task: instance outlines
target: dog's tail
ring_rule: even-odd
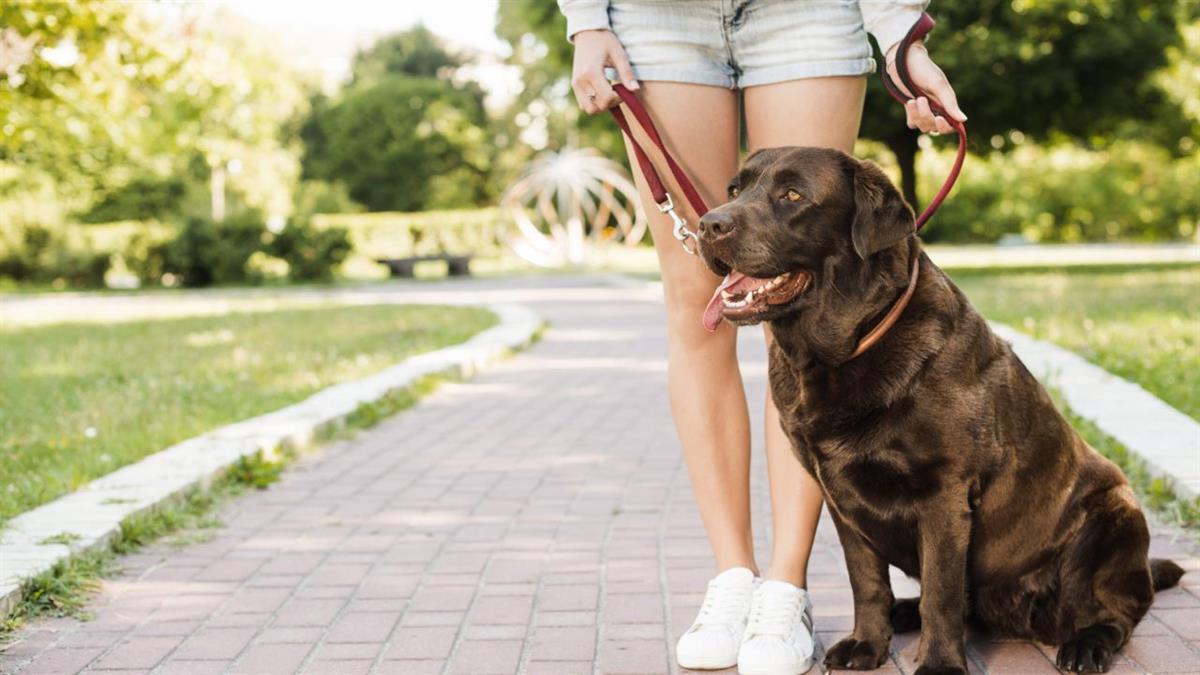
[[[1169,560],[1156,558],[1150,560],[1150,567],[1153,589],[1157,592],[1174,586],[1179,580],[1185,572],[1179,565]]]

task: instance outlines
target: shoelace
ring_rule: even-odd
[[[775,594],[771,594],[764,597],[760,596],[753,605],[747,630],[747,635],[762,636],[777,636],[785,639],[789,638],[796,623],[802,620],[803,604],[799,600]]]
[[[738,586],[722,586],[710,582],[707,589],[702,606],[695,622],[697,626],[716,623],[725,624],[730,624],[739,622],[750,595],[752,589]]]

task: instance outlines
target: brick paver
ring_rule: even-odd
[[[222,508],[223,526],[212,539],[178,550],[161,544],[125,558],[126,572],[103,583],[90,622],[64,618],[35,621],[0,656],[0,673],[146,672],[165,673],[553,673],[676,673],[670,649],[693,617],[713,568],[669,419],[662,308],[652,294],[631,289],[577,287],[554,281],[555,288],[488,287],[489,299],[527,301],[553,323],[541,344],[466,383],[447,385],[416,408],[299,461],[270,489],[245,495]],[[1180,588],[1164,592],[1113,670],[1122,673],[1200,673],[1200,565],[1191,543],[1157,527],[1153,548],[1192,569]],[[852,627],[850,591],[835,534],[826,517],[819,530],[809,578],[820,639],[828,645]],[[974,673],[1053,673],[1051,648],[1019,642],[991,642],[972,636],[969,653]],[[743,331],[743,366],[753,411],[760,409],[766,362],[757,329]],[[756,446],[753,493],[761,562],[766,562],[768,519],[762,456]],[[892,660],[881,672],[912,672],[916,636],[896,636]],[[898,594],[914,591],[912,581],[897,580]]]

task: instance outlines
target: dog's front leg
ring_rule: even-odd
[[[826,668],[865,670],[878,668],[887,660],[892,631],[890,616],[893,600],[887,565],[855,530],[845,525],[832,508],[832,514],[843,549],[851,584],[854,604],[854,629],[851,635],[834,644],[826,653],[824,660]]]
[[[920,615],[922,627],[916,675],[967,675],[964,622],[966,613],[967,559],[971,525],[971,514],[965,507],[967,501],[948,494],[933,498],[920,521]]]

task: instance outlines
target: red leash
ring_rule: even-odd
[[[669,215],[674,223],[673,234],[688,253],[695,254],[695,242],[689,248],[688,239],[696,240],[696,233],[686,228],[686,222],[676,211],[670,195],[645,151],[635,138],[623,112],[619,106],[609,110],[631,143],[634,153],[654,199],[660,211]],[[670,170],[697,215],[702,217],[709,209],[687,175],[666,147],[647,111],[635,94],[621,84],[615,84],[614,90],[630,110],[651,141],[659,148],[666,160]]]
[[[939,191],[916,220],[915,229],[919,231],[941,204],[949,193],[958,177],[965,158],[967,146],[967,137],[965,125],[952,117],[937,103],[931,98],[926,96],[932,112],[943,117],[957,133],[959,140],[954,164]],[[896,63],[898,76],[907,90],[918,95],[925,95],[923,91],[912,82],[907,66],[907,52],[912,43],[925,37],[932,29],[936,23],[928,13],[923,13],[919,19],[901,41],[897,50]],[[883,83],[888,92],[899,102],[904,103],[915,98],[904,93],[891,78],[885,66],[881,71]]]
[[[677,213],[673,201],[656,169],[644,149],[635,138],[624,113],[619,106],[609,110],[629,140],[636,158],[659,210],[671,217],[674,224],[673,234],[689,253],[695,253],[696,234],[688,228],[685,220]],[[703,217],[708,208],[688,176],[666,147],[646,109],[634,93],[618,83],[613,87],[651,141],[662,153],[672,174],[696,214]],[[951,170],[938,193],[916,220],[915,229],[919,231],[945,199],[958,177],[965,157],[967,140],[965,125],[950,117],[942,107],[927,97],[932,111],[942,116],[957,132],[959,141],[956,158]],[[896,62],[899,77],[907,90],[924,96],[923,91],[914,85],[907,70],[906,54],[910,45],[928,34],[936,22],[925,12],[921,17],[900,42]],[[889,93],[903,104],[915,97],[904,93],[891,79],[885,66],[881,71],[883,82]],[[689,247],[689,238],[694,241]]]

